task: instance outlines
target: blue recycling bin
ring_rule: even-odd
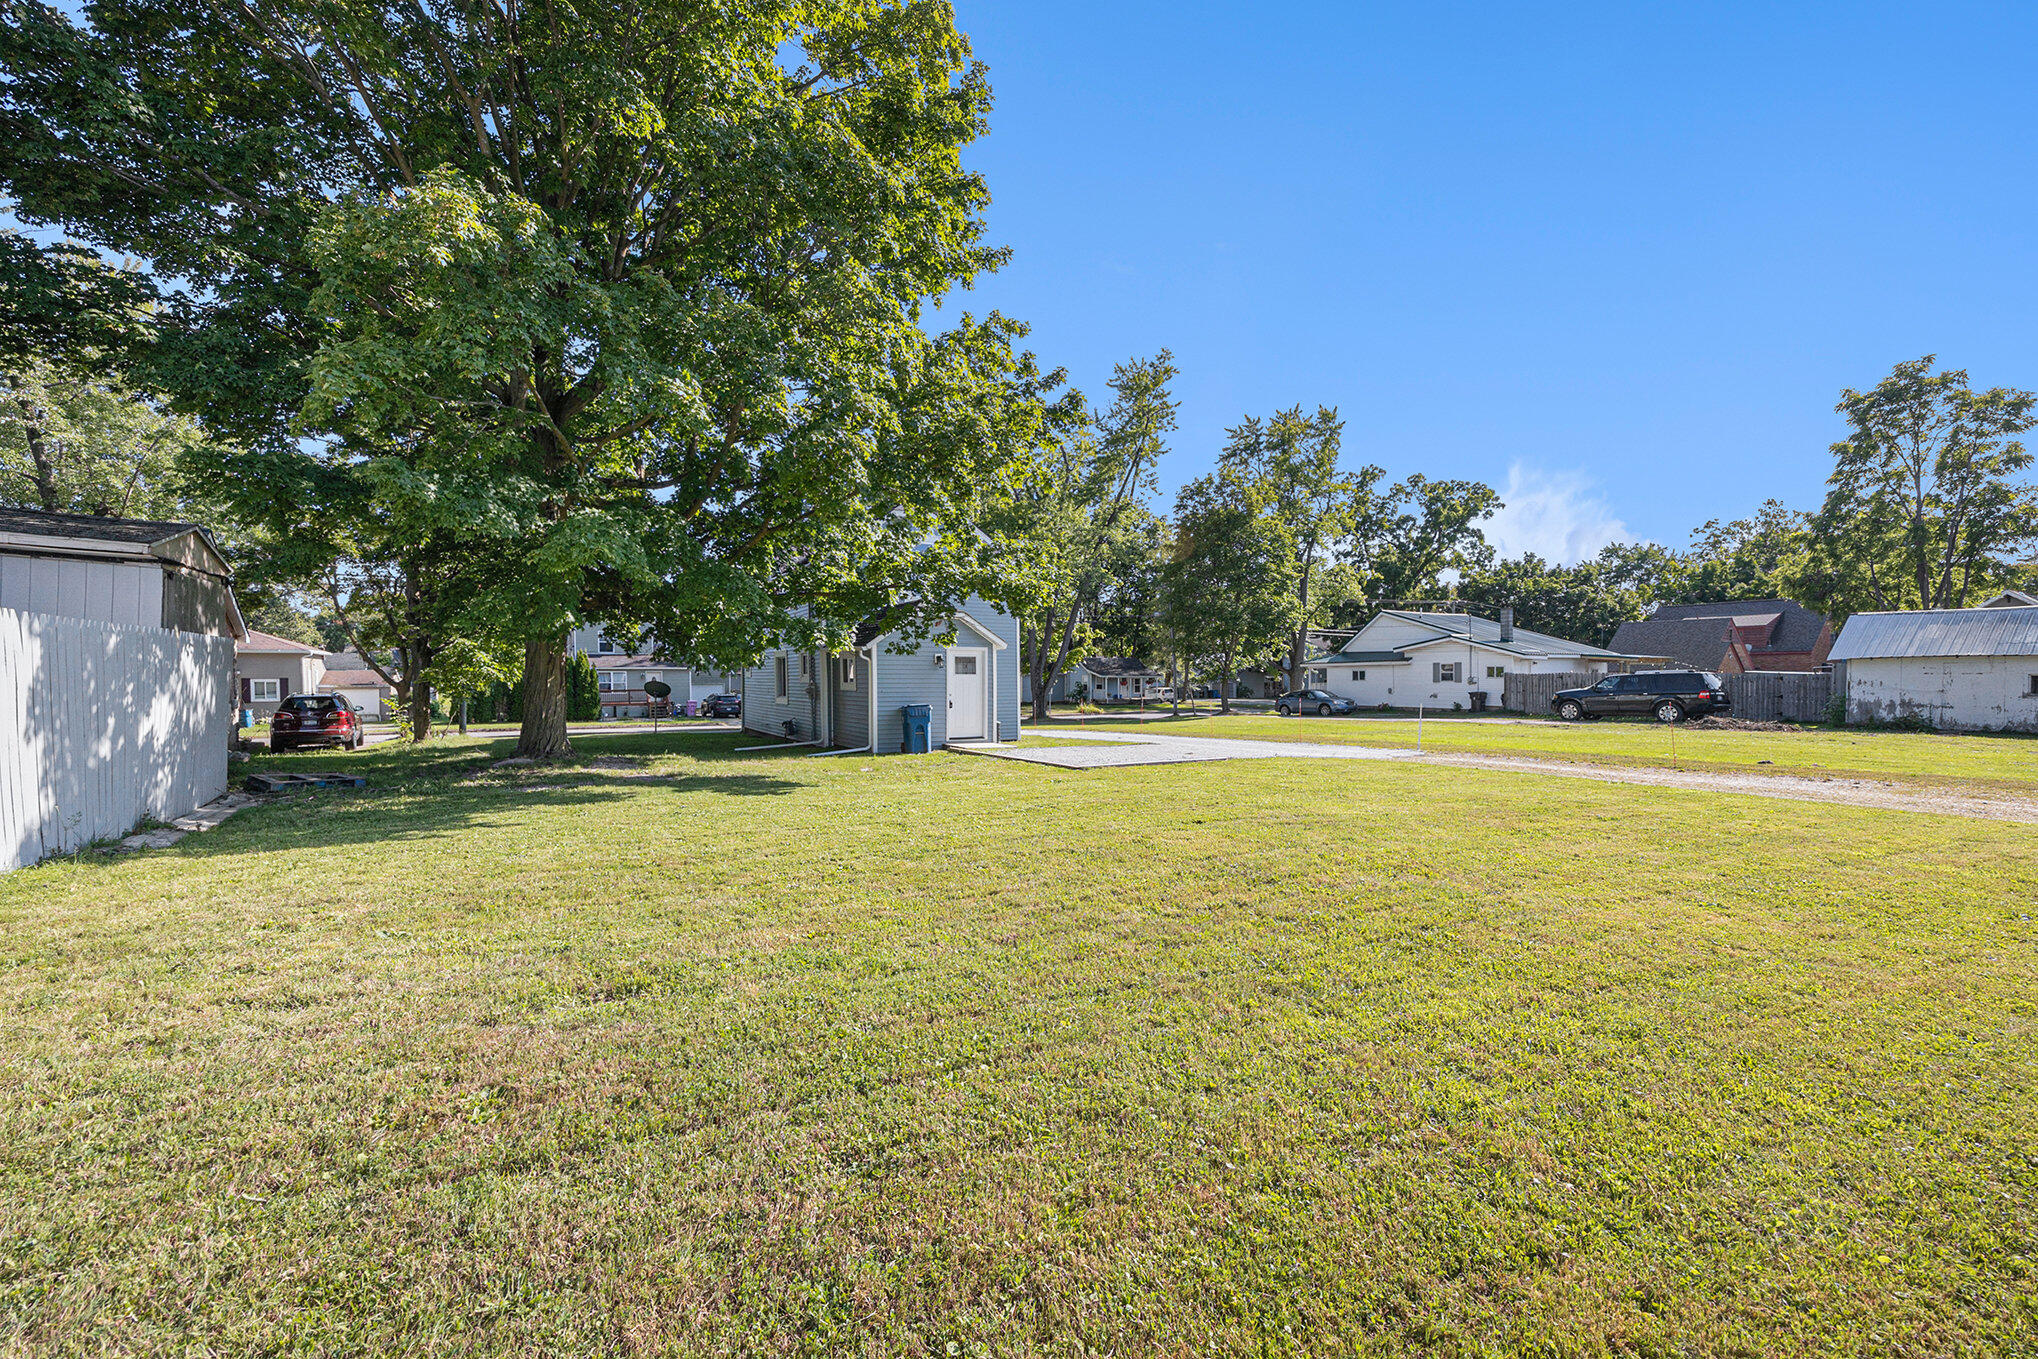
[[[242,707],[239,714],[239,726],[244,729],[253,727],[255,720],[255,713],[251,707]]]
[[[901,749],[902,753],[930,753],[931,706],[926,704],[902,705],[903,735]]]

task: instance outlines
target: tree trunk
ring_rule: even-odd
[[[40,508],[49,512],[59,512],[66,508],[59,499],[55,466],[47,447],[45,432],[41,425],[43,412],[18,391],[14,401],[21,413],[25,437],[33,466]]]
[[[1221,654],[1222,668],[1219,684],[1220,712],[1228,715],[1231,711],[1231,701],[1235,685],[1236,673],[1232,665],[1233,653],[1227,650]]]
[[[432,718],[431,685],[421,682],[413,682],[409,699],[409,708],[413,742],[421,743],[429,738]]]
[[[523,688],[523,716],[515,754],[542,760],[569,758],[573,753],[567,728],[567,663],[564,636],[555,638],[527,640]]]

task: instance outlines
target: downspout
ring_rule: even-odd
[[[870,661],[867,671],[867,685],[870,691],[868,740],[865,746],[851,749],[839,750],[826,749],[814,752],[809,758],[839,755],[862,754],[874,754],[876,749],[877,692],[875,671],[878,646],[874,640],[868,650]]]

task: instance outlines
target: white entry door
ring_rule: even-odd
[[[957,649],[950,654],[947,694],[947,740],[984,739],[987,731],[987,678],[988,652],[982,649]]]

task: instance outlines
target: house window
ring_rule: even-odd
[[[1498,679],[1503,678],[1507,672],[1505,666],[1495,665],[1489,665],[1486,669],[1486,677],[1490,679]]]
[[[599,654],[615,654],[618,650],[617,644],[610,638],[605,635],[600,639],[599,648]]]
[[[2028,693],[2034,696],[2038,696],[2038,674],[2029,675],[2029,688]]]
[[[627,689],[626,676],[621,672],[609,670],[599,672],[597,678],[599,691],[611,691]]]
[[[1367,673],[1363,670],[1352,670],[1351,675],[1352,681],[1364,681]]]
[[[281,683],[279,679],[269,679],[255,678],[250,680],[249,689],[250,702],[278,702],[281,697]]]
[[[857,657],[852,653],[839,657],[839,683],[841,688],[851,690],[857,688],[858,674]]]
[[[1463,662],[1452,662],[1450,663],[1433,663],[1433,683],[1456,683],[1463,679]]]
[[[1315,684],[1327,683],[1327,670],[1320,668],[1310,670],[1309,674],[1310,678],[1310,683]]]
[[[775,698],[782,702],[787,698],[789,690],[789,664],[788,657],[782,654],[775,658]]]

